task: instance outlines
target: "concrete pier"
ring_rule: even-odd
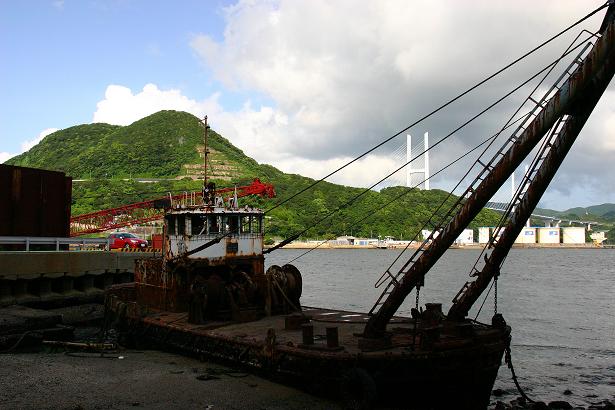
[[[105,288],[113,284],[132,281],[136,259],[153,257],[154,253],[143,252],[135,253],[88,251],[74,252],[0,252],[0,307],[14,304],[31,305],[58,305],[74,303],[84,303],[95,300],[102,300]]]

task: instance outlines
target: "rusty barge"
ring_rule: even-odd
[[[265,271],[262,250],[262,212],[257,209],[208,206],[181,207],[168,211],[165,218],[165,254],[163,258],[138,260],[135,271],[135,283],[115,286],[107,293],[107,308],[117,316],[124,344],[147,343],[241,364],[281,379],[285,379],[315,392],[336,396],[339,389],[348,399],[371,404],[379,397],[394,397],[395,392],[404,391],[408,384],[422,391],[433,386],[450,386],[449,394],[441,397],[468,403],[467,408],[485,407],[511,330],[503,322],[491,327],[472,321],[446,322],[439,305],[429,304],[421,319],[394,317],[390,322],[386,348],[362,346],[360,336],[369,318],[368,314],[301,306],[302,277],[293,265],[273,266]],[[218,238],[226,230],[228,235],[216,244],[182,257],[175,258]]]
[[[488,325],[467,318],[469,310],[490,285],[497,287],[498,273],[511,247],[615,73],[615,29],[613,25],[614,7],[610,2],[601,29],[593,35],[555,83],[542,97],[528,96],[533,108],[492,157],[476,160],[477,177],[451,205],[434,212],[432,233],[399,269],[387,268],[376,284],[384,290],[368,313],[301,306],[302,276],[293,265],[273,266],[265,271],[263,244],[263,211],[238,205],[237,198],[221,198],[207,179],[201,202],[170,203],[165,218],[163,257],[136,262],[135,283],[114,286],[107,292],[106,305],[126,343],[144,342],[240,364],[285,382],[296,382],[308,390],[342,396],[351,407],[368,408],[376,403],[416,408],[459,409],[486,409],[503,355],[509,349],[511,329],[497,310]],[[512,173],[532,152],[536,152],[521,184],[484,252],[470,272],[470,279],[457,294],[449,311],[444,313],[440,304],[419,305],[419,293],[427,273]],[[417,302],[410,318],[395,316],[404,299],[414,290]],[[205,143],[208,127],[205,119]]]

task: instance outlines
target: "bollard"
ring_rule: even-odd
[[[303,344],[306,345],[312,345],[314,344],[314,340],[313,325],[311,324],[303,324],[302,327],[302,336]]]
[[[338,327],[327,327],[326,329],[326,333],[327,347],[330,348],[337,348],[339,345],[339,338]]]
[[[16,279],[13,284],[13,295],[16,304],[25,304],[38,301],[41,299],[39,297],[31,293],[29,283],[30,281],[22,279]]]
[[[13,296],[12,287],[14,281],[4,280],[0,280],[0,306],[7,306],[15,303],[15,300]]]

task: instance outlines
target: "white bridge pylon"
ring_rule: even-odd
[[[423,187],[424,190],[429,190],[429,179],[430,175],[429,168],[429,153],[428,132],[425,132],[424,137],[424,155],[423,153],[424,161],[423,168],[415,168],[414,165],[416,161],[409,163],[406,169],[406,187],[413,187],[412,175],[416,174],[420,174],[423,176],[422,180],[424,180]],[[412,153],[412,136],[409,134],[407,134],[406,153],[406,162],[410,162],[413,158]]]

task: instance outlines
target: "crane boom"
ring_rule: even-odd
[[[175,195],[157,198],[146,201],[130,204],[119,207],[71,217],[71,237],[102,232],[127,226],[162,219],[164,215],[164,209],[170,201],[175,202],[202,197],[203,191]],[[273,185],[264,183],[257,178],[249,185],[245,186],[216,189],[216,194],[221,195],[237,191],[237,197],[243,197],[250,195],[259,195],[271,198],[275,197],[275,190]]]
[[[457,208],[452,209],[453,215],[446,225],[435,229],[428,246],[424,243],[403,266],[395,276],[389,273],[391,279],[387,287],[374,307],[363,334],[366,339],[380,339],[385,333],[387,324],[411,291],[422,284],[426,274],[508,178],[560,118],[565,115],[578,116],[571,131],[575,138],[585,122],[584,115],[589,115],[611,80],[615,71],[615,40],[613,23],[614,5],[610,4],[601,29],[601,36],[593,46],[585,58],[576,59],[569,69],[555,86],[557,90],[552,97],[548,95],[537,104],[530,117],[519,130],[514,133],[481,172],[460,198]],[[561,161],[564,156],[558,156],[554,161]],[[552,163],[550,171],[555,172],[556,168]],[[548,183],[549,178],[545,178],[540,184]],[[456,315],[462,315],[464,308]]]

